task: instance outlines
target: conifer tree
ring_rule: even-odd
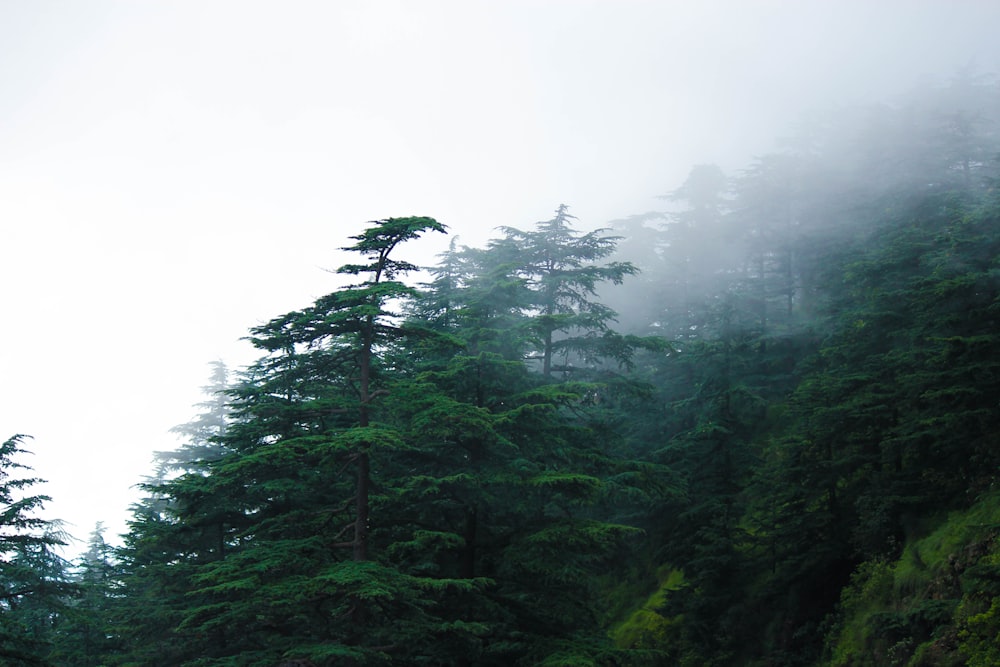
[[[547,378],[556,370],[567,373],[571,368],[571,357],[584,363],[592,363],[602,356],[628,362],[632,346],[621,344],[621,338],[609,328],[616,316],[615,312],[595,299],[597,286],[604,282],[618,284],[638,270],[629,262],[596,263],[614,253],[617,237],[602,235],[606,230],[600,229],[584,234],[577,233],[571,226],[574,218],[562,204],[552,219],[537,223],[534,230],[524,231],[511,227],[503,227],[504,237],[491,243],[490,250],[513,268],[513,274],[524,279],[530,291],[530,302],[524,305],[529,310],[537,348],[534,358],[540,361],[542,374]],[[561,365],[553,366],[560,355],[565,360]]]
[[[607,385],[583,381],[586,377],[552,366],[549,375],[531,369],[538,345],[539,286],[544,280],[528,265],[510,229],[503,238],[492,241],[485,250],[451,248],[415,312],[449,337],[451,354],[421,356],[424,371],[415,377],[416,399],[401,403],[419,410],[401,418],[411,426],[412,439],[433,462],[411,487],[409,506],[435,508],[423,522],[436,524],[445,536],[435,566],[456,569],[462,577],[485,576],[496,583],[487,592],[494,604],[482,610],[492,639],[480,642],[472,664],[551,664],[637,659],[636,655],[614,650],[600,636],[595,578],[637,530],[612,519],[628,514],[632,502],[647,502],[663,493],[667,477],[663,468],[616,456],[615,436],[606,430],[596,396],[609,394]],[[558,286],[549,296],[576,289],[589,295],[586,312],[609,314],[592,296],[601,282],[597,271],[588,278],[545,278],[545,284]],[[563,323],[570,322],[579,303],[567,299]],[[591,334],[582,316],[567,333]],[[596,345],[588,351],[590,361],[600,361],[602,349]],[[567,240],[551,237],[552,253]],[[576,280],[594,280],[585,287],[573,286]],[[614,335],[604,321],[602,338]],[[573,271],[553,264],[552,271]]]
[[[417,268],[414,264],[395,259],[391,254],[399,244],[418,237],[428,230],[443,232],[445,228],[432,218],[394,218],[376,222],[361,234],[353,237],[358,243],[343,249],[360,254],[368,263],[343,265],[337,272],[353,276],[366,275],[367,279],[360,283],[343,288],[317,301],[313,307],[297,313],[292,313],[254,330],[253,343],[268,352],[283,349],[295,356],[300,349],[307,355],[312,349],[331,356],[343,377],[335,379],[349,386],[351,392],[339,398],[340,404],[331,408],[334,413],[347,412],[354,429],[343,440],[347,455],[357,469],[351,544],[354,561],[369,560],[368,534],[371,521],[369,499],[371,482],[370,461],[371,450],[383,439],[383,434],[371,428],[371,403],[386,391],[378,386],[376,355],[400,333],[388,308],[393,301],[413,296],[414,290],[395,279]]]
[[[186,439],[176,451],[155,452],[156,468],[153,479],[162,479],[169,475],[198,468],[200,464],[221,458],[225,452],[221,439],[231,418],[229,370],[224,362],[219,360],[211,362],[209,383],[201,388],[206,399],[195,406],[202,409],[192,421],[172,428],[171,432]]]
[[[121,657],[123,646],[119,625],[122,612],[127,609],[127,601],[121,597],[120,574],[113,547],[105,541],[103,524],[98,522],[87,543],[87,548],[74,565],[71,579],[76,588],[75,594],[68,598],[57,621],[52,650],[49,657],[54,663],[67,667],[95,667],[112,664]]]
[[[27,436],[16,435],[0,443],[0,661],[13,667],[45,665],[53,637],[53,625],[65,597],[72,589],[68,582],[67,564],[55,551],[55,547],[66,544],[57,523],[42,518],[38,513],[50,498],[46,495],[30,493],[31,487],[43,481],[36,477],[22,477],[19,473],[32,470],[17,459],[26,452],[22,446]]]
[[[399,340],[415,334],[400,327],[389,307],[413,292],[396,278],[415,267],[390,255],[399,243],[443,228],[429,217],[381,220],[360,234],[351,248],[369,262],[344,266],[340,272],[368,278],[320,299],[311,307],[285,315],[253,330],[253,343],[270,354],[249,369],[235,392],[234,419],[224,439],[228,454],[207,466],[204,474],[186,474],[161,487],[173,499],[169,509],[180,531],[166,525],[165,539],[183,536],[185,526],[197,525],[201,514],[226,517],[225,529],[214,557],[190,560],[186,598],[190,601],[176,632],[210,664],[223,664],[237,654],[242,664],[272,664],[278,657],[307,659],[318,665],[342,661],[365,665],[391,659],[453,661],[468,639],[484,631],[479,624],[464,621],[442,603],[480,589],[482,581],[426,569],[433,545],[396,500],[403,483],[401,465],[414,463],[413,447],[386,417],[386,397],[404,397],[397,378],[406,378],[405,357],[393,352]],[[403,557],[415,553],[417,562]]]

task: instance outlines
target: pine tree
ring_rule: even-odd
[[[449,345],[419,357],[423,370],[410,386],[415,396],[398,404],[416,412],[402,412],[398,420],[410,425],[409,440],[421,444],[414,454],[422,459],[421,474],[406,485],[405,506],[419,513],[419,524],[434,527],[438,541],[432,567],[458,572],[461,577],[485,576],[495,583],[472,605],[491,632],[470,647],[470,664],[566,664],[637,659],[636,655],[612,648],[602,636],[596,580],[638,530],[614,519],[662,494],[668,477],[662,468],[624,457],[608,427],[600,396],[612,401],[613,385],[583,381],[582,373],[552,366],[549,375],[532,370],[538,347],[539,279],[509,230],[502,239],[492,241],[485,250],[450,249],[428,294],[417,302],[416,314],[447,335]],[[592,296],[601,282],[594,273],[585,293]],[[594,298],[583,310],[608,313]],[[601,360],[599,347],[589,349],[591,363]],[[575,333],[586,330],[582,318]],[[573,317],[567,305],[566,323]]]
[[[31,470],[17,459],[26,452],[22,446],[26,436],[16,435],[0,444],[0,659],[11,667],[45,665],[53,634],[53,625],[62,607],[64,597],[71,592],[67,574],[67,564],[55,551],[55,547],[66,544],[57,522],[42,519],[38,514],[50,497],[40,494],[30,494],[29,489],[42,481],[36,477],[19,477],[21,471]]]
[[[620,284],[624,278],[637,272],[636,266],[626,262],[595,263],[614,253],[617,237],[601,235],[607,230],[600,229],[584,234],[575,233],[571,225],[574,218],[562,204],[552,219],[537,224],[534,230],[525,232],[512,227],[503,227],[504,238],[492,242],[490,250],[513,268],[513,274],[524,279],[530,291],[530,302],[524,306],[529,310],[537,348],[532,357],[540,362],[542,375],[549,377],[555,371],[570,372],[574,363],[592,364],[599,358],[615,358],[623,363],[628,362],[633,345],[622,343],[621,337],[609,328],[616,316],[615,312],[594,298],[599,284],[605,282]],[[560,356],[564,361],[554,366]]]
[[[215,557],[192,561],[186,598],[195,604],[185,610],[177,632],[211,664],[225,664],[238,654],[241,664],[271,664],[279,657],[307,659],[319,665],[339,660],[365,664],[391,659],[438,659],[450,662],[464,639],[482,631],[476,623],[464,622],[441,603],[474,592],[483,582],[429,571],[402,558],[421,537],[396,501],[401,481],[400,466],[414,447],[384,417],[388,397],[404,396],[395,378],[407,376],[401,356],[393,351],[398,341],[415,333],[400,327],[389,307],[414,293],[395,278],[416,267],[390,256],[397,244],[442,227],[428,217],[382,220],[363,232],[351,248],[370,262],[343,266],[341,273],[368,276],[366,280],[319,299],[312,307],[285,315],[253,330],[253,343],[270,354],[249,369],[235,391],[234,419],[224,439],[228,452],[221,460],[209,463],[203,475],[186,474],[163,485],[178,531],[165,524],[166,536],[197,526],[201,513],[224,514],[227,525]],[[454,643],[434,640],[442,636],[456,637]]]
[[[120,571],[114,555],[114,548],[104,540],[104,526],[99,521],[88,541],[87,548],[74,565],[71,579],[76,588],[75,594],[68,599],[57,620],[50,660],[65,667],[96,667],[113,663],[119,658],[123,648],[121,634],[116,626],[120,621],[120,614],[125,602],[120,596]]]
[[[225,452],[221,439],[231,418],[229,370],[223,361],[215,361],[210,364],[212,370],[208,385],[201,387],[206,399],[196,405],[202,411],[190,422],[173,427],[170,431],[186,439],[177,450],[155,452],[156,469],[152,478],[161,480],[173,474],[198,469],[200,464],[221,458]]]

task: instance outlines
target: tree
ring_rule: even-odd
[[[112,559],[99,531],[94,533],[79,568],[83,598],[76,600],[63,631],[63,661],[92,659],[80,654],[89,645],[94,651],[84,654],[109,658],[117,652],[138,663],[180,663],[198,654],[197,643],[178,639],[175,629],[183,617],[183,611],[198,601],[190,576],[202,563],[223,558],[241,522],[237,502],[206,501],[209,469],[230,453],[223,439],[232,421],[229,373],[223,361],[212,363],[209,383],[201,388],[207,399],[197,404],[201,410],[193,420],[170,430],[187,438],[176,450],[155,452],[153,474],[140,486],[146,495],[132,506],[128,533]],[[115,581],[107,581],[109,571],[114,570]]]
[[[572,369],[570,357],[589,365],[602,357],[612,357],[624,363],[630,358],[631,346],[620,344],[622,339],[609,328],[617,313],[594,299],[597,287],[602,281],[620,285],[624,278],[637,272],[636,267],[628,262],[595,263],[614,253],[617,237],[601,235],[606,230],[600,229],[584,234],[576,233],[571,226],[572,216],[565,205],[561,205],[551,220],[537,223],[535,229],[527,232],[511,227],[503,227],[504,238],[491,242],[490,250],[513,269],[513,274],[524,279],[529,289],[530,302],[524,305],[531,317],[531,326],[537,339],[537,351],[534,358],[541,360],[541,373],[548,378],[554,370],[568,372]],[[561,355],[565,362],[554,368],[554,358]]]
[[[221,439],[231,418],[229,371],[224,362],[218,360],[210,363],[211,373],[208,385],[201,387],[206,399],[196,405],[202,410],[191,422],[173,427],[170,431],[187,439],[179,448],[172,451],[156,452],[155,457],[157,464],[154,479],[161,480],[170,475],[195,469],[205,462],[221,458],[225,452]]]
[[[601,399],[612,405],[619,388],[615,379],[584,372],[588,366],[551,365],[546,376],[539,333],[544,331],[544,289],[549,289],[551,321],[562,316],[563,335],[581,337],[575,349],[553,334],[550,360],[562,353],[578,363],[589,333],[601,339],[586,350],[588,364],[597,365],[610,350],[608,343],[615,334],[601,317],[611,313],[594,299],[602,272],[555,262],[533,268],[526,241],[508,228],[503,238],[491,241],[486,249],[449,249],[426,293],[415,304],[414,314],[444,336],[438,349],[415,349],[420,371],[408,385],[413,396],[394,403],[413,449],[416,474],[404,485],[403,508],[436,537],[432,561],[436,570],[456,572],[463,578],[486,577],[494,583],[469,607],[490,633],[468,644],[469,664],[580,664],[635,660],[638,655],[609,646],[601,631],[606,612],[599,601],[599,577],[638,533],[635,527],[619,521],[667,492],[669,475],[660,467],[633,459],[607,425],[608,414]],[[549,255],[575,252],[565,247],[572,232],[549,237]],[[627,359],[629,345],[645,341],[620,337],[619,359]],[[598,317],[586,322],[588,312]]]
[[[188,473],[166,483],[160,490],[172,499],[160,542],[181,538],[206,515],[226,518],[217,550],[183,553],[188,604],[175,632],[209,664],[222,664],[238,654],[242,664],[271,664],[279,658],[299,658],[325,665],[338,660],[364,664],[449,651],[434,637],[467,636],[480,630],[475,624],[464,623],[441,604],[443,596],[473,591],[481,582],[431,575],[398,559],[410,527],[394,500],[401,477],[400,462],[411,447],[393,425],[377,417],[385,412],[385,397],[399,395],[395,376],[406,376],[394,350],[402,339],[418,333],[401,326],[392,309],[414,292],[397,278],[416,267],[392,256],[398,244],[444,228],[431,218],[401,218],[374,222],[349,249],[367,261],[342,267],[339,273],[366,278],[317,300],[312,306],[280,317],[252,330],[252,342],[268,354],[248,370],[234,392],[234,417],[222,441],[228,452],[218,461],[209,462],[202,474]]]
[[[445,232],[445,228],[431,217],[390,218],[376,222],[361,234],[353,237],[358,243],[343,249],[360,254],[369,263],[343,265],[337,273],[356,276],[367,275],[367,279],[360,284],[349,286],[318,300],[313,308],[287,315],[254,330],[253,342],[257,347],[270,351],[302,347],[332,351],[335,361],[346,362],[345,378],[355,394],[340,398],[354,403],[355,428],[350,437],[350,456],[357,469],[352,545],[354,561],[368,561],[368,533],[371,520],[369,503],[370,485],[370,452],[383,437],[375,430],[371,430],[371,403],[385,391],[375,387],[375,354],[400,334],[393,321],[394,313],[387,309],[390,303],[413,295],[413,289],[394,279],[419,267],[392,257],[392,252],[400,243],[417,238],[427,231]],[[351,410],[339,405],[335,410]]]
[[[44,665],[52,637],[52,629],[57,613],[62,608],[62,599],[71,589],[67,581],[66,563],[53,549],[65,543],[57,523],[40,517],[38,512],[50,498],[46,495],[29,493],[29,488],[43,481],[36,477],[20,477],[18,472],[31,470],[16,459],[27,451],[21,448],[26,436],[16,435],[0,444],[0,658],[5,664],[15,666]]]
[[[693,167],[682,185],[662,198],[686,206],[667,214],[661,232],[661,253],[663,260],[658,278],[660,282],[656,318],[659,328],[672,340],[686,341],[710,338],[717,332],[710,329],[719,300],[733,281],[733,267],[742,248],[741,240],[731,227],[731,218],[726,215],[731,204],[728,198],[729,180],[717,165],[706,164]]]
[[[88,541],[87,548],[75,564],[71,579],[76,588],[74,595],[68,598],[58,618],[50,659],[63,667],[96,667],[109,664],[121,655],[123,646],[120,631],[120,612],[125,606],[120,594],[120,571],[114,555],[114,548],[105,541],[103,524],[98,522]]]

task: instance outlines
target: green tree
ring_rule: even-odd
[[[414,293],[396,278],[415,267],[390,255],[399,243],[443,228],[428,217],[379,221],[357,237],[351,249],[369,262],[344,266],[340,272],[368,279],[319,299],[312,307],[285,315],[253,330],[253,343],[270,354],[249,369],[235,392],[234,418],[223,441],[229,452],[199,474],[185,474],[161,487],[172,499],[164,536],[181,535],[205,513],[224,514],[228,521],[215,558],[192,559],[186,596],[189,603],[175,632],[209,664],[226,664],[238,655],[241,664],[271,664],[280,657],[308,659],[319,665],[343,660],[363,664],[454,655],[455,647],[441,637],[471,637],[482,630],[476,623],[466,622],[440,603],[482,586],[476,579],[454,579],[400,559],[408,541],[419,537],[397,503],[401,462],[412,447],[394,425],[379,418],[388,397],[401,395],[394,378],[407,374],[395,349],[400,339],[417,334],[401,327],[390,308]],[[179,569],[171,564],[157,578]]]
[[[225,452],[221,439],[231,418],[231,412],[229,392],[231,387],[228,369],[224,362],[218,360],[210,363],[211,372],[208,384],[200,388],[207,399],[195,405],[202,411],[190,422],[173,427],[170,431],[186,439],[176,450],[156,452],[154,456],[156,464],[154,479],[161,480],[170,475],[195,469],[205,462],[221,458]]]
[[[68,598],[57,621],[53,647],[49,657],[54,663],[68,667],[94,667],[115,663],[122,652],[122,639],[117,626],[122,600],[120,596],[120,572],[114,554],[114,548],[104,540],[104,526],[99,522],[90,536],[86,549],[75,564],[71,579],[76,588],[75,594]]]
[[[61,610],[64,596],[70,592],[65,562],[54,550],[65,543],[57,523],[40,517],[38,512],[50,498],[46,495],[30,493],[31,487],[43,481],[36,477],[18,475],[31,469],[17,459],[26,452],[22,446],[26,436],[16,435],[0,444],[0,658],[5,664],[15,666],[46,665],[56,617]]]
[[[493,583],[476,607],[490,634],[470,646],[469,664],[598,664],[639,659],[636,654],[612,648],[602,634],[607,611],[602,609],[598,580],[639,531],[616,518],[637,516],[636,507],[645,506],[667,493],[670,477],[661,467],[634,460],[608,426],[609,410],[619,388],[617,378],[586,382],[583,374],[553,365],[548,375],[531,369],[538,358],[539,276],[528,266],[515,235],[507,229],[503,238],[491,242],[485,250],[452,248],[445,256],[428,291],[417,303],[414,313],[442,335],[440,349],[417,351],[420,371],[409,384],[414,397],[397,403],[400,423],[408,424],[408,440],[419,444],[414,453],[422,458],[421,473],[404,486],[406,506],[422,526],[434,526],[440,539],[433,567],[449,569],[463,577],[488,577]],[[603,307],[593,298],[601,282],[596,272],[585,290],[592,313]],[[602,349],[594,345],[587,352],[590,364],[602,361]],[[582,319],[579,328],[562,333],[587,335]],[[606,327],[600,337],[615,335]],[[566,240],[550,239],[559,248]]]
[[[621,337],[611,330],[610,325],[617,318],[614,311],[595,299],[598,285],[605,282],[620,284],[625,277],[637,273],[636,267],[628,262],[596,263],[614,253],[618,237],[603,235],[604,228],[584,234],[577,233],[571,226],[574,217],[568,213],[568,207],[561,204],[552,220],[537,223],[533,231],[524,231],[511,227],[503,227],[504,238],[491,242],[490,250],[519,277],[526,281],[530,302],[525,304],[537,342],[534,358],[540,361],[542,374],[547,377],[555,370],[570,372],[574,360],[590,365],[602,357],[628,362],[632,346],[621,344]],[[557,357],[562,357],[563,364],[553,365]]]
[[[394,279],[419,267],[391,256],[393,251],[400,243],[417,238],[427,230],[444,232],[444,227],[431,218],[409,218],[395,218],[379,221],[354,238],[358,243],[343,249],[360,254],[368,263],[343,265],[337,273],[356,276],[365,274],[368,278],[361,283],[341,289],[317,301],[313,308],[287,315],[254,330],[253,342],[257,347],[270,351],[303,348],[318,348],[333,354],[332,362],[341,364],[340,370],[352,391],[339,400],[347,402],[332,409],[354,412],[354,430],[343,440],[357,471],[354,520],[351,530],[354,561],[368,561],[368,534],[371,521],[369,501],[371,483],[370,461],[371,449],[384,440],[383,433],[371,428],[371,403],[386,391],[377,387],[375,355],[400,334],[392,311],[387,309],[392,302],[413,296],[413,289]]]

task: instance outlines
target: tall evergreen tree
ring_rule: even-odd
[[[449,250],[427,295],[417,303],[416,314],[451,336],[450,354],[421,357],[425,370],[416,377],[420,400],[403,402],[420,410],[402,420],[414,427],[413,442],[425,442],[419,452],[454,452],[429,459],[435,462],[412,488],[437,499],[432,505],[416,494],[408,506],[433,508],[440,530],[451,537],[454,550],[439,565],[449,564],[463,576],[486,576],[495,582],[486,616],[492,639],[481,642],[473,664],[580,664],[635,660],[639,656],[613,650],[601,637],[596,578],[621,550],[626,537],[635,535],[635,528],[612,520],[664,493],[670,477],[660,467],[636,461],[616,446],[617,438],[608,430],[600,397],[611,403],[611,386],[582,380],[594,378],[553,365],[546,376],[543,364],[524,364],[537,358],[542,279],[527,255],[518,251],[517,235],[508,230],[484,250]],[[611,313],[593,297],[601,281],[595,272],[586,288],[589,312]],[[598,363],[611,348],[594,345],[588,351],[588,363]],[[632,353],[624,347],[652,342],[621,338],[620,360]],[[549,237],[550,253],[571,252],[556,236]],[[582,317],[572,334],[596,334],[600,329],[586,331]],[[602,345],[615,335],[603,321]],[[563,552],[567,543],[574,545],[572,557]],[[566,321],[572,319],[572,304],[567,303]],[[554,274],[544,284],[559,285]],[[563,339],[553,338],[553,350]]]
[[[418,237],[428,230],[443,232],[445,227],[431,218],[394,218],[376,222],[361,234],[353,237],[358,243],[343,249],[360,254],[368,263],[343,265],[337,272],[354,276],[367,275],[366,281],[339,290],[317,301],[314,307],[282,317],[254,330],[253,343],[266,351],[284,350],[296,355],[298,350],[317,350],[332,357],[324,362],[338,364],[339,381],[347,384],[351,392],[339,397],[340,404],[332,407],[333,412],[353,413],[354,430],[343,442],[349,458],[357,468],[357,478],[354,497],[355,511],[351,529],[353,560],[368,561],[368,534],[371,521],[369,501],[371,483],[370,458],[372,449],[386,438],[371,426],[371,403],[386,391],[378,386],[376,355],[400,335],[393,312],[387,309],[393,301],[413,296],[414,290],[395,279],[399,276],[416,269],[416,265],[393,258],[392,253],[399,244]]]
[[[253,342],[270,354],[248,370],[245,381],[235,390],[235,418],[224,440],[230,453],[208,466],[205,475],[187,474],[162,487],[174,499],[171,512],[179,530],[165,529],[179,535],[204,512],[222,512],[229,519],[216,557],[192,561],[187,598],[192,602],[178,628],[179,635],[198,648],[207,664],[224,664],[238,654],[242,664],[269,664],[279,656],[298,657],[322,664],[345,660],[364,665],[391,659],[429,660],[456,650],[454,645],[433,641],[436,636],[474,636],[480,626],[443,618],[442,595],[479,588],[478,580],[430,576],[427,570],[398,560],[413,529],[406,515],[395,510],[400,462],[411,447],[391,424],[377,418],[386,396],[400,394],[389,371],[396,340],[413,333],[402,330],[388,306],[412,295],[412,290],[395,279],[415,267],[390,255],[398,244],[442,227],[428,217],[379,221],[356,238],[353,249],[370,262],[343,266],[341,273],[367,276],[367,280],[319,299],[312,307],[286,315],[253,330]],[[353,467],[353,479],[342,473]],[[403,367],[392,371],[405,377]]]

